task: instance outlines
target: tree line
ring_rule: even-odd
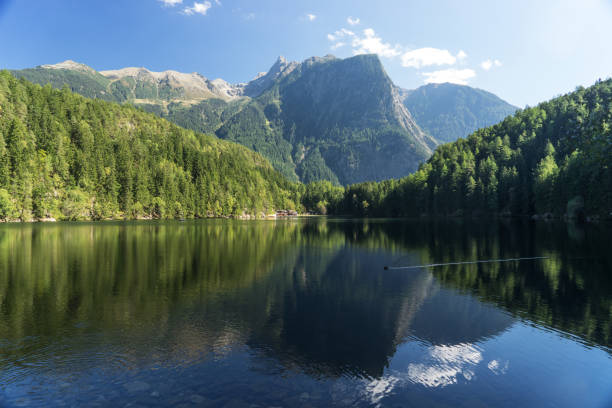
[[[361,216],[419,216],[424,214],[441,216],[502,215],[513,216],[534,215],[578,217],[585,214],[609,216],[612,212],[612,79],[607,79],[585,89],[580,87],[571,93],[533,107],[521,110],[496,125],[478,130],[465,139],[439,146],[431,158],[414,173],[404,178],[384,181],[360,183],[341,188],[322,182],[307,186],[303,201],[307,209],[320,212]]]
[[[272,168],[262,156],[236,144],[184,129],[133,107],[86,98],[73,93],[66,87],[57,91],[49,85],[42,87],[14,77],[4,70],[0,75],[0,219],[23,220],[53,218],[66,220],[124,218],[187,218],[192,217],[253,215],[279,208],[295,209],[299,206],[298,189]]]
[[[496,125],[478,130],[465,139],[439,146],[431,158],[414,173],[404,178],[354,184],[342,187],[328,181],[301,184],[289,181],[261,156],[237,144],[185,129],[131,106],[84,98],[65,88],[56,91],[49,85],[41,87],[2,71],[0,75],[0,219],[11,220],[54,219],[175,218],[258,215],[282,208],[321,214],[361,216],[443,216],[551,214],[555,216],[589,214],[608,215],[612,210],[612,80],[599,81],[594,85],[520,111]]]

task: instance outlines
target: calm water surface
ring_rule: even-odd
[[[0,407],[54,406],[307,407],[349,406],[354,407],[612,407],[612,235],[610,225],[580,226],[561,224],[440,222],[367,220],[302,219],[279,221],[210,220],[187,222],[94,223],[45,225],[4,225],[0,227]],[[546,256],[546,260],[386,270],[382,267],[532,256]]]

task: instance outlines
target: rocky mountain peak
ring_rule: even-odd
[[[76,62],[72,60],[68,60],[55,64],[51,64],[41,65],[40,68],[49,69],[59,69],[72,70],[84,72],[94,73],[95,71],[90,67],[84,64]]]

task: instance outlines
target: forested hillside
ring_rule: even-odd
[[[239,143],[265,156],[277,170],[293,181],[331,180],[335,185],[405,176],[417,169],[419,164],[428,158],[437,143],[435,139],[421,130],[403,104],[398,89],[388,77],[377,55],[361,55],[341,60],[332,56],[310,58],[300,63],[288,61],[281,57],[268,72],[245,84],[232,85],[220,80],[211,81],[196,73],[188,74],[172,71],[152,72],[142,68],[126,68],[118,70],[97,72],[88,66],[70,61],[12,72],[17,76],[44,85],[48,83],[57,88],[67,84],[72,90],[85,96],[123,103],[130,103],[191,130],[215,134],[220,138]]]
[[[518,108],[511,105],[490,92],[467,86],[448,83],[441,84],[428,84],[413,90],[401,90],[404,104],[412,114],[419,126],[441,143],[452,142],[462,137],[466,137],[478,129],[490,126],[502,121],[505,117],[515,113]]]
[[[60,89],[66,85],[73,91],[87,97],[122,103],[127,102],[164,108],[168,103],[180,101],[189,102],[213,98],[232,99],[240,89],[234,89],[222,80],[210,80],[196,73],[187,74],[174,71],[152,72],[144,68],[126,68],[119,70],[97,72],[89,66],[68,60],[57,64],[40,66],[27,69],[10,71],[17,77],[42,85],[50,84],[55,88]]]
[[[14,77],[6,70],[0,73],[0,218],[25,220],[46,218],[67,219],[145,218],[196,217],[250,214],[282,208],[295,208],[298,204],[297,187],[291,184],[261,156],[239,145],[181,128],[169,122],[131,107],[85,98],[66,89],[56,91],[49,85],[42,87]]]
[[[496,125],[476,131],[467,138],[438,147],[431,158],[415,173],[403,179],[353,185],[344,190],[320,183],[307,186],[307,208],[314,210],[318,207],[332,213],[364,215],[415,216],[422,214],[437,215],[466,215],[487,214],[520,215],[546,214],[575,217],[587,215],[609,216],[612,211],[612,80],[608,79],[534,107],[521,110]]]
[[[422,131],[402,104],[397,90],[376,55],[361,55],[340,60],[332,56],[308,59],[277,79],[268,89],[227,120],[216,133],[219,137],[238,142],[261,153],[286,175],[305,182],[327,180],[344,185],[365,180],[380,180],[409,174],[430,155],[437,142]]]

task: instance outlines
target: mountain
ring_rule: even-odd
[[[409,174],[431,154],[431,149],[438,143],[419,128],[408,111],[401,103],[398,92],[375,55],[363,55],[345,59],[338,59],[334,57],[312,58],[296,65],[290,65],[274,74],[267,89],[226,119],[216,133],[221,138],[235,141],[263,154],[282,172],[290,178],[307,182],[324,179],[345,184],[366,180],[377,180]],[[271,72],[283,64],[280,59]],[[262,80],[267,82],[268,73]]]
[[[19,219],[23,221],[43,218],[76,219],[202,217],[254,214],[281,208],[295,208],[299,203],[296,186],[291,184],[260,155],[238,145],[183,128],[131,106],[85,98],[66,89],[56,91],[49,85],[42,87],[23,80],[18,80],[7,71],[0,71],[0,219]],[[78,72],[93,78],[98,73],[79,68],[64,71],[67,76]]]
[[[240,88],[232,86],[220,79],[210,80],[196,73],[187,74],[175,71],[153,72],[143,68],[128,68],[98,72],[85,65],[68,60],[54,65],[44,65],[34,68],[11,72],[16,76],[41,85],[49,83],[56,88],[60,88],[66,84],[71,90],[84,96],[116,102],[130,102],[136,104],[148,104],[164,106],[170,102],[178,102],[189,103],[211,98],[219,98],[225,100],[230,100],[242,94]]]
[[[509,104],[490,92],[466,86],[447,83],[441,84],[429,84],[413,90],[401,90],[401,95],[405,106],[412,114],[419,126],[441,143],[452,142],[462,137],[466,137],[478,129],[494,125],[515,112],[518,108]]]
[[[267,73],[259,75],[249,83],[232,85],[222,80],[209,80],[198,74],[185,74],[173,71],[155,73],[140,67],[98,72],[86,66],[71,61],[13,72],[16,76],[41,84],[49,83],[58,89],[66,83],[72,90],[85,96],[123,103],[129,102],[189,129],[214,134],[221,138],[242,144],[268,158],[274,167],[291,180],[307,182],[325,179],[342,184],[404,176],[415,170],[420,162],[426,159],[437,144],[436,140],[421,130],[401,101],[399,90],[390,79],[376,55],[365,55],[341,60],[332,56],[310,58],[302,63],[290,62],[280,57]]]
[[[296,62],[289,62],[284,57],[280,56],[273,66],[270,69],[267,73],[261,73],[255,78],[247,84],[244,85],[242,93],[247,96],[256,97],[271,87],[276,81],[289,74],[300,65]]]
[[[290,62],[280,57],[267,73],[260,75],[247,84],[235,85],[232,90],[243,97],[234,99],[208,98],[193,104],[174,102],[162,108],[152,105],[142,107],[187,128],[215,134],[220,138],[240,143],[260,153],[270,160],[274,167],[291,180],[306,182],[328,180],[338,184],[347,184],[367,180],[379,180],[407,175],[430,155],[437,142],[419,128],[406,108],[402,105],[398,90],[386,73],[377,56],[367,55],[341,60],[332,56],[310,58],[302,63]]]
[[[72,90],[85,96],[122,103],[128,102],[186,128],[242,144],[266,157],[275,168],[291,180],[306,182],[325,180],[344,185],[359,182],[402,177],[414,172],[440,142],[466,135],[477,126],[488,125],[501,119],[514,108],[484,91],[450,85],[430,86],[408,91],[395,87],[376,55],[363,55],[342,59],[329,56],[310,58],[300,63],[280,57],[266,73],[261,73],[248,83],[230,84],[220,79],[210,80],[196,73],[188,74],[173,71],[153,72],[141,67],[98,72],[84,65],[70,61],[12,72],[16,76],[41,84],[51,83],[53,87],[60,88],[66,84]]]
[[[567,217],[580,219],[586,216],[612,218],[612,78],[585,89],[579,86],[576,91],[531,108],[520,110],[493,126],[477,130],[467,138],[439,146],[428,161],[415,173],[403,179],[353,185],[341,192],[332,186],[320,184],[307,187],[303,197],[309,198],[306,207],[320,206],[332,213],[386,216],[502,214],[506,216],[527,215]]]

